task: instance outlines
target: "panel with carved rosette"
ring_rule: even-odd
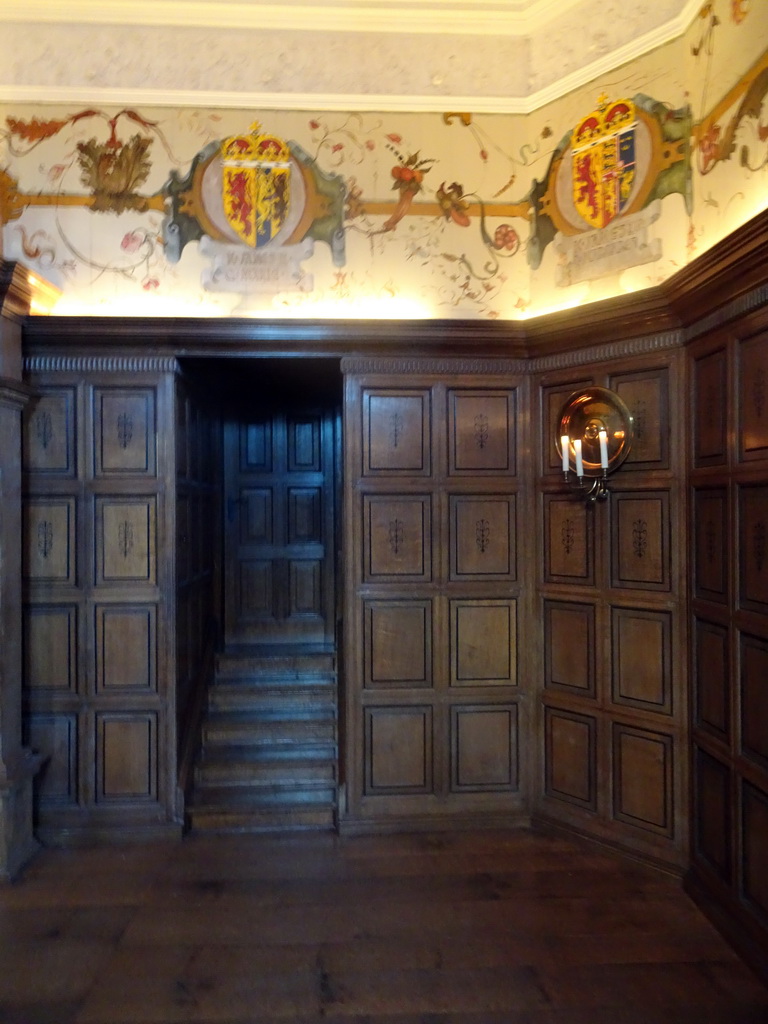
[[[661,470],[669,468],[669,369],[665,368],[618,374],[610,377],[610,385],[625,403],[633,417],[633,439],[631,449],[625,464],[625,470]]]

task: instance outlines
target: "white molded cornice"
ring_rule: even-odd
[[[175,26],[296,31],[337,31],[475,35],[530,36],[540,31],[549,23],[581,4],[583,0],[403,0],[256,0],[112,0],[5,0],[0,7],[0,21],[97,24],[112,25]],[[681,21],[687,24],[701,4],[701,0],[680,0],[682,11],[669,24],[671,34],[679,34]]]

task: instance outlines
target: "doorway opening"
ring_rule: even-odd
[[[188,360],[177,393],[177,423],[186,423],[187,463],[199,480],[177,479],[177,564],[188,562],[182,547],[197,530],[193,543],[210,551],[207,582],[185,587],[180,572],[176,604],[187,627],[177,632],[180,764],[185,780],[185,813],[190,828],[247,831],[334,827],[337,812],[339,731],[338,710],[340,627],[338,569],[340,532],[342,380],[338,360],[306,358],[256,358],[231,360]],[[201,613],[212,623],[209,657],[200,654]],[[211,498],[209,515],[190,516],[190,507],[207,491]],[[193,682],[195,662],[206,669]],[[198,607],[187,617],[183,610],[190,602]]]

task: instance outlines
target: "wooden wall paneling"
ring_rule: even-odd
[[[174,759],[171,754],[175,740],[173,672],[176,658],[167,641],[173,634],[173,595],[167,592],[173,560],[166,541],[173,538],[174,425],[171,377],[159,370],[113,368],[107,360],[82,361],[74,354],[60,368],[31,371],[30,381],[39,396],[25,423],[25,699],[26,728],[50,759],[40,783],[39,828],[45,839],[148,834],[180,829],[175,810]]]
[[[611,698],[615,705],[629,706],[669,716],[673,714],[672,627],[671,614],[666,611],[619,607],[614,605],[612,609],[612,666],[611,671],[612,691]]]
[[[544,498],[544,578],[547,583],[559,583],[589,587],[594,586],[595,576],[595,512],[569,494],[555,494],[545,493]]]
[[[633,372],[609,375],[609,385],[624,401],[633,417],[633,439],[631,449],[624,465],[624,471],[639,470],[667,470],[670,464],[669,381],[669,367],[663,366],[656,369],[652,368]]]
[[[732,859],[734,812],[731,779],[731,773],[727,765],[698,745],[693,746],[693,776],[694,799],[693,832],[693,857],[713,872],[720,881],[731,884],[733,866]]]
[[[731,677],[729,632],[727,626],[696,616],[694,620],[692,643],[693,726],[713,735],[730,748],[731,730]]]
[[[598,803],[597,782],[597,739],[598,723],[595,717],[547,706],[544,710],[544,767],[545,792],[548,797],[595,811]]]
[[[696,598],[727,604],[729,597],[730,575],[730,556],[729,543],[730,531],[728,487],[700,487],[693,490],[693,508],[695,547],[693,565],[693,591]]]
[[[44,760],[37,782],[36,793],[39,814],[48,810],[77,808],[79,791],[78,774],[79,753],[78,732],[78,717],[76,713],[41,713],[27,714],[26,738],[31,747],[40,752]]]
[[[453,704],[451,709],[451,792],[515,791],[518,787],[519,772],[518,755],[518,706],[514,703],[503,705],[491,705]]]
[[[543,469],[540,479],[541,545],[539,592],[543,653],[540,689],[543,742],[542,790],[534,815],[676,866],[683,862],[687,845],[686,810],[687,779],[684,723],[687,712],[685,651],[685,553],[671,538],[681,536],[686,519],[681,474],[684,456],[685,363],[677,352],[579,367],[571,373],[616,390],[631,409],[637,430],[630,458],[609,480],[609,501],[589,506],[564,482],[554,446],[555,419],[553,411],[575,388],[554,371],[539,376],[540,424],[551,435],[540,439]]]
[[[432,451],[431,428],[432,424],[431,393],[428,388],[402,388],[382,386],[364,390],[362,397],[362,442],[363,476],[370,477],[389,475],[430,476]]]
[[[768,615],[768,483],[745,483],[738,486],[738,518],[740,598],[741,607],[755,611],[763,615]]]
[[[393,360],[388,374],[380,361],[372,373],[347,374],[345,385],[345,545],[348,570],[346,648],[347,700],[347,790],[341,828],[358,831],[396,827],[402,823],[459,822],[465,814],[490,816],[495,823],[521,807],[521,767],[527,755],[520,738],[521,700],[517,639],[520,574],[518,563],[518,384],[503,388],[489,369],[445,361],[432,372]]]
[[[450,599],[450,612],[449,639],[451,660],[450,686],[458,687],[515,686],[517,682],[517,604],[515,600],[495,599],[464,599]]]
[[[596,698],[596,606],[592,603],[544,600],[544,686],[567,693],[575,692],[592,698]]]
[[[745,313],[724,328],[715,328],[690,347],[691,376],[723,406],[712,414],[717,423],[701,427],[706,443],[694,443],[689,481],[693,498],[694,541],[692,559],[694,641],[691,648],[695,701],[691,728],[695,774],[693,820],[697,839],[687,886],[764,977],[768,977],[768,894],[765,883],[768,863],[768,765],[766,680],[768,673],[768,416],[766,405],[767,340],[764,318],[758,313]],[[694,422],[705,417],[703,412],[694,412]]]
[[[707,466],[725,465],[727,461],[727,438],[729,399],[729,362],[725,346],[695,356],[692,370],[693,378],[693,423],[692,427],[694,464],[696,468]]]
[[[740,802],[741,817],[740,830],[742,838],[740,869],[740,895],[749,911],[755,916],[762,929],[768,928],[768,872],[764,869],[768,859],[768,792],[745,780],[741,782]]]
[[[73,479],[77,473],[77,455],[78,411],[77,388],[73,385],[64,387],[48,388],[34,396],[24,413],[23,449],[22,453],[23,463],[26,472],[34,472],[38,477],[51,476]]]
[[[760,332],[754,336],[740,340],[738,358],[738,402],[739,416],[738,429],[739,459],[744,462],[768,457],[768,332]]]
[[[553,441],[558,435],[560,415],[567,400],[575,391],[596,383],[594,377],[587,375],[570,382],[549,384],[545,382],[540,389],[539,415],[538,419],[540,440],[539,447],[541,458],[541,471],[545,474],[562,474],[562,463]]]
[[[431,599],[414,599],[378,600],[372,599],[363,602],[364,625],[363,630],[365,659],[364,684],[365,689],[431,687],[433,682],[432,640],[433,632],[433,612]]]
[[[672,735],[613,721],[613,814],[616,819],[632,826],[672,838],[674,833],[675,817],[673,776],[674,770],[674,739]]]
[[[370,705],[365,708],[365,793],[371,795],[433,794],[434,789],[433,740],[433,709],[428,705],[379,706]]]
[[[768,775],[768,637],[762,637],[741,633],[739,640],[740,683],[739,687],[740,725],[740,751],[743,756],[757,762]]]
[[[621,491],[614,489],[611,496],[611,513],[612,561],[611,582],[614,587],[647,590],[670,591],[672,583],[670,537],[671,529],[669,491],[647,492]]]
[[[488,389],[448,388],[448,475],[454,477],[469,476],[478,477],[486,475],[516,475],[516,392]]]

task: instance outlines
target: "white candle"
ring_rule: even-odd
[[[576,469],[577,477],[582,478],[584,474],[583,469],[582,447],[582,443],[581,439],[576,439],[574,442]]]
[[[608,469],[607,435],[607,432],[603,429],[599,431],[601,467],[604,469]]]
[[[569,435],[561,435],[562,468],[564,473],[568,473],[569,469],[569,446],[570,440]]]

